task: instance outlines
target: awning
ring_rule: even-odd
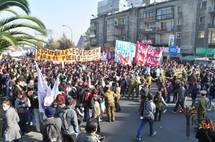
[[[182,60],[189,61],[194,61],[196,57],[196,56],[189,55],[191,56],[186,56],[182,57]]]
[[[204,47],[206,48],[196,48],[196,55],[203,57],[214,57],[215,53],[215,48],[210,48]]]

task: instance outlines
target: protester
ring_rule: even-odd
[[[19,140],[21,137],[20,128],[18,124],[20,120],[18,115],[16,111],[11,105],[10,101],[8,100],[4,100],[2,104],[3,109],[5,113],[4,112],[3,121],[3,127],[2,131],[3,135],[3,141],[6,142],[19,142]]]
[[[100,120],[101,110],[99,102],[98,103],[99,98],[97,96],[93,96],[92,103],[92,119],[91,117],[92,120],[90,121],[95,120],[96,121],[98,128],[97,127],[97,132],[100,133],[101,131],[100,124]]]
[[[120,102],[119,103],[121,96],[121,89],[118,82],[117,84],[116,82],[116,85],[114,90],[115,96],[116,94],[115,100],[115,104],[116,112],[120,112],[121,111]]]
[[[208,99],[206,97],[207,93],[208,92],[204,90],[200,92],[201,96],[197,103],[197,110],[198,124],[199,124],[205,119],[206,115],[207,107],[208,103]]]
[[[106,86],[104,89],[104,93],[105,93],[104,95],[106,108],[108,120],[108,122],[114,122],[115,120],[115,97],[116,97],[115,93],[111,91],[109,86]]]
[[[62,126],[62,122],[60,118],[56,117],[55,118],[56,109],[52,107],[47,107],[45,110],[45,114],[47,118],[47,119],[44,120],[43,125],[42,132],[41,130],[43,137],[43,142],[63,142],[62,134],[61,132]]]
[[[162,92],[158,91],[154,98],[154,102],[156,106],[155,119],[155,121],[161,121],[161,116],[164,109],[164,107],[168,106],[167,105],[166,102],[165,102],[163,97],[162,96]]]
[[[65,111],[61,115],[59,114],[61,117],[60,117],[62,121],[62,127],[63,141],[66,142],[75,142],[76,138],[79,133],[79,127],[77,115],[75,110],[76,102],[72,97],[68,97],[66,103]]]
[[[18,114],[20,118],[20,122],[19,123],[21,130],[21,131],[23,134],[27,133],[28,117],[29,109],[31,106],[31,104],[29,98],[27,96],[23,95],[23,92],[16,92],[18,93],[17,95],[17,99],[15,101],[15,107],[17,110]]]
[[[199,121],[205,118],[207,108],[213,108],[213,104],[215,77],[215,72],[214,68],[204,65],[182,64],[172,61],[167,63],[163,63],[158,67],[141,66],[133,65],[124,65],[110,61],[106,62],[69,63],[65,63],[64,67],[60,64],[47,61],[37,61],[38,65],[41,70],[43,77],[47,82],[48,86],[53,87],[59,75],[60,83],[57,89],[59,89],[61,95],[53,94],[57,95],[56,100],[50,105],[56,108],[55,117],[59,116],[59,112],[66,113],[63,112],[69,108],[75,110],[79,124],[84,126],[83,120],[87,122],[94,118],[98,119],[100,117],[106,115],[97,113],[100,104],[100,109],[107,112],[108,121],[115,121],[115,110],[119,111],[120,107],[119,103],[121,98],[126,97],[139,100],[138,96],[141,96],[141,116],[145,119],[145,104],[148,104],[146,97],[150,94],[154,95],[154,89],[158,88],[161,93],[161,97],[168,103],[172,102],[172,94],[175,105],[174,111],[177,111],[185,105],[185,96],[192,98],[193,104],[198,111]],[[9,58],[3,58],[0,63],[0,84],[3,97],[7,97],[11,102],[11,106],[16,108],[20,117],[20,125],[23,132],[27,132],[27,125],[36,125],[37,131],[39,131],[38,118],[40,118],[40,122],[43,122],[38,111],[39,106],[37,101],[41,92],[38,92],[39,78],[31,59],[27,58],[16,60]],[[156,117],[160,118],[162,107],[159,106],[160,102],[159,94],[154,99],[156,103],[157,109]],[[201,89],[206,89],[207,93],[208,94],[198,100],[198,96]],[[69,99],[69,95],[73,99],[72,102],[69,106],[65,104]],[[144,124],[148,122],[153,125],[151,121],[144,119]],[[208,99],[210,100],[207,106],[208,101],[204,101]],[[105,100],[105,105],[104,105],[103,100]],[[62,128],[64,127],[62,123]]]
[[[178,96],[177,94],[178,97],[176,98],[178,98],[174,109],[173,112],[176,113],[179,109],[180,106],[183,110],[184,109],[184,105],[186,94],[186,90],[184,86],[184,83],[182,82],[179,83]]]
[[[215,140],[215,132],[213,124],[214,123],[210,120],[205,120],[207,121],[202,121],[202,123],[201,123],[199,128],[196,134],[196,138],[198,139],[198,142],[214,142]]]
[[[137,142],[140,142],[142,139],[142,133],[146,123],[149,123],[150,132],[150,136],[155,136],[157,132],[153,130],[155,129],[154,128],[153,126],[155,117],[154,114],[156,111],[156,107],[154,103],[153,102],[153,97],[152,95],[148,95],[148,96],[145,103],[144,104],[143,120],[142,118],[141,123],[137,131],[137,133],[136,138]]]
[[[86,126],[86,133],[82,133],[78,135],[77,140],[76,142],[102,142],[99,140],[99,136],[96,134],[97,128],[97,127],[96,123],[91,122],[89,121]]]

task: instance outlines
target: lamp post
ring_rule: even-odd
[[[73,43],[73,32],[71,27],[66,25],[62,25],[62,27],[68,28],[70,30],[71,34],[71,40]]]

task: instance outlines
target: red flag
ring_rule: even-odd
[[[163,48],[161,48],[158,50],[154,49],[156,48],[150,47],[149,48],[147,53],[147,57],[145,65],[152,67],[154,67],[160,65],[160,61],[162,56],[163,50]]]
[[[136,64],[140,65],[144,65],[146,60],[147,51],[149,46],[147,43],[137,41],[136,47],[135,62]]]

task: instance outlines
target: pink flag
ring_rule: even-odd
[[[136,47],[135,62],[137,65],[144,65],[146,60],[146,57],[149,45],[146,43],[137,41]]]

